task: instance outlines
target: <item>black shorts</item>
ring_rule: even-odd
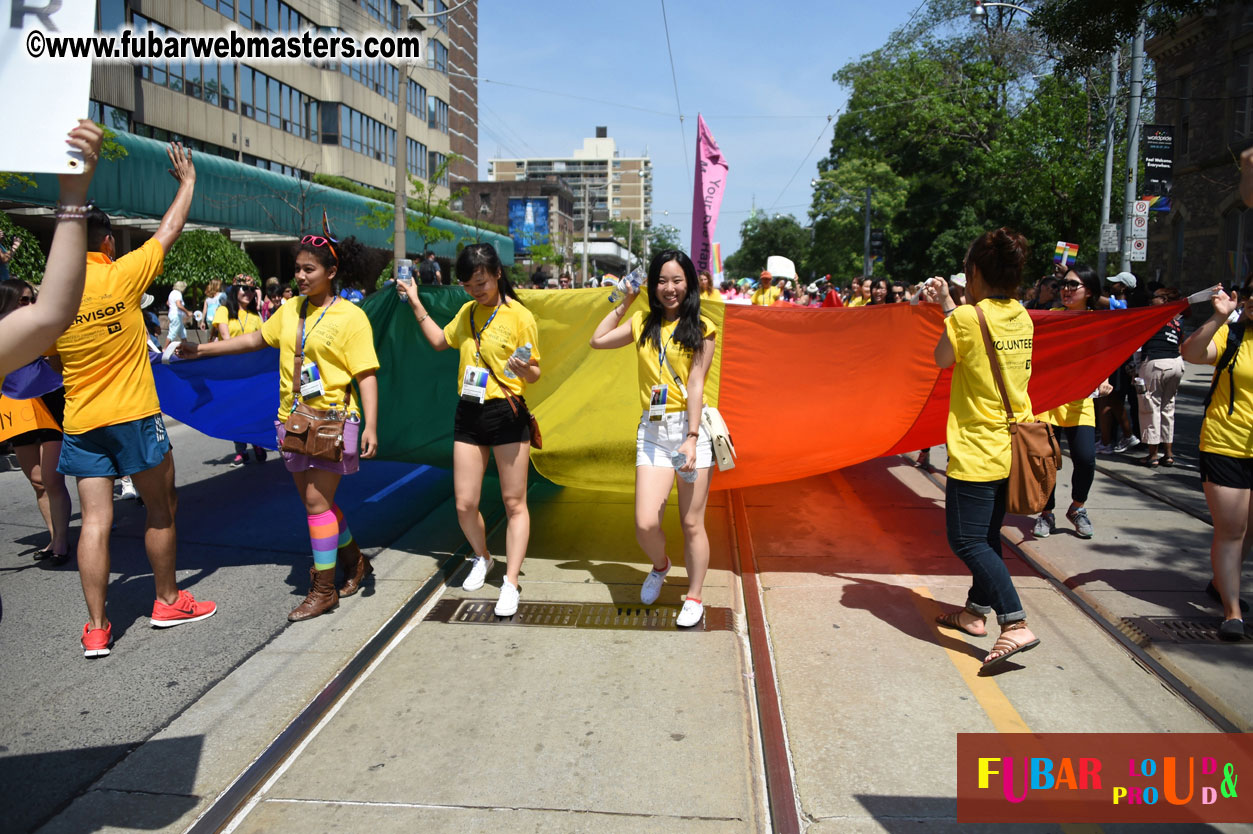
[[[46,442],[61,441],[63,436],[61,431],[52,429],[36,429],[16,436],[10,439],[10,443],[15,447],[26,445],[38,445]],[[41,396],[40,398],[58,425],[62,425],[65,407],[64,388],[62,387]]]
[[[1199,466],[1202,483],[1210,482],[1218,486],[1247,490],[1253,489],[1253,458],[1240,458],[1202,451],[1199,454]]]
[[[483,404],[465,400],[458,401],[454,425],[454,441],[489,447],[530,441],[529,420],[525,402],[519,398],[519,408],[516,416],[507,399],[489,399]]]

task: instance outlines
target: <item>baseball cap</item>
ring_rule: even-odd
[[[1108,277],[1107,280],[1112,283],[1119,283],[1124,285],[1129,289],[1134,289],[1137,285],[1137,280],[1132,273],[1124,271],[1112,276]]]
[[[141,295],[140,304],[140,309],[145,309],[152,305],[154,301],[154,297],[149,294],[145,293]]]

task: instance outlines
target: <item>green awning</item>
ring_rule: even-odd
[[[322,210],[326,211],[336,237],[354,235],[365,245],[391,251],[391,227],[379,230],[358,223],[378,206],[385,206],[390,214],[392,205],[347,192],[304,181],[209,154],[194,155],[198,181],[188,221],[206,226],[295,237],[320,230]],[[129,153],[120,161],[103,161],[96,172],[90,190],[92,199],[110,215],[159,219],[167,209],[176,187],[168,172],[169,164],[164,143],[127,133],[117,133],[116,139]],[[451,231],[463,242],[479,241],[493,244],[505,265],[514,263],[514,245],[510,237],[438,217],[431,219],[435,227]],[[33,175],[37,188],[26,188],[13,181],[0,190],[0,200],[43,206],[55,205],[58,188],[54,175]],[[436,242],[431,248],[440,257],[456,258],[458,240]],[[410,254],[418,254],[426,247],[412,231],[406,236]]]

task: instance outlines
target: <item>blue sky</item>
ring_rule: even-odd
[[[805,224],[816,162],[829,151],[831,133],[826,120],[844,105],[847,93],[832,80],[834,70],[883,44],[891,31],[907,21],[920,0],[884,0],[868,3],[719,3],[667,0],[666,9],[681,111],[676,104],[660,0],[633,3],[575,2],[479,2],[479,170],[485,178],[488,159],[498,156],[566,156],[604,124],[625,157],[649,152],[654,166],[654,222],[678,226],[685,249],[690,239],[696,113],[703,114],[731,167],[716,236],[726,257],[739,247],[738,231],[754,202],[759,209],[794,215]],[[677,112],[685,115],[682,140]]]

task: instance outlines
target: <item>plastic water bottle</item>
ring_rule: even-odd
[[[515,350],[511,358],[517,358],[525,362],[529,362],[532,354],[532,347],[531,343],[526,343]],[[512,379],[517,378],[507,365],[504,371],[505,376]]]
[[[615,304],[626,296],[628,288],[637,293],[646,277],[646,272],[643,267],[638,267],[629,273],[617,283],[608,298],[610,303]]]
[[[686,457],[681,451],[675,451],[672,455],[672,463],[678,474],[685,482],[694,483],[699,475],[698,471],[694,469],[690,472],[686,471],[680,468],[686,463]]]
[[[408,285],[412,283],[412,260],[408,259],[398,259],[396,263],[396,277],[397,283]]]

